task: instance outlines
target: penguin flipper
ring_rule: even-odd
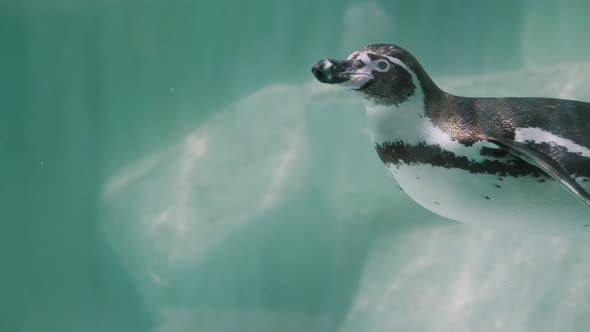
[[[535,166],[540,168],[550,176],[556,180],[566,189],[587,206],[590,207],[590,194],[570,176],[566,170],[557,162],[548,156],[533,149],[532,149],[525,144],[504,139],[492,138],[488,138],[487,140],[495,144],[508,151],[514,155]]]

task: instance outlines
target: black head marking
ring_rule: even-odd
[[[398,64],[391,61],[387,57],[373,53],[366,53],[375,68],[372,71],[373,79],[363,86],[360,90],[364,97],[372,101],[377,104],[386,106],[397,105],[406,101],[415,93],[416,87],[412,79],[412,75],[403,67]]]
[[[367,54],[369,58],[373,61],[380,60],[378,59],[382,59],[384,58],[373,53],[369,53]]]

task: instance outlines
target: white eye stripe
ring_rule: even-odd
[[[388,56],[385,56],[388,60],[400,66],[406,70],[406,71],[410,72],[408,68],[402,61],[397,58],[392,57]]]
[[[373,62],[368,55],[368,52],[353,52],[348,58],[348,60],[350,60],[356,56],[356,58],[366,64],[370,64]],[[380,55],[388,59],[390,62],[395,64],[403,68],[407,71],[410,72],[410,71],[406,64],[401,61],[400,59],[393,57],[385,55]]]

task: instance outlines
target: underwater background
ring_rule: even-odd
[[[124,332],[295,331],[590,331],[590,241],[473,227],[446,220],[423,209],[402,193],[382,166],[369,142],[364,109],[360,101],[344,91],[322,86],[310,75],[311,64],[323,57],[345,58],[351,51],[372,43],[396,43],[412,52],[443,90],[469,96],[544,96],[590,101],[590,3],[586,1],[362,1],[257,1],[7,0],[0,1],[1,73],[0,153],[0,331],[120,331]]]

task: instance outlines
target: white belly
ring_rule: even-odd
[[[401,165],[397,168],[394,164],[389,168],[401,187],[412,199],[425,208],[441,216],[464,223],[488,225],[495,227],[503,227],[518,228],[552,234],[590,234],[590,210],[552,179],[542,183],[535,177],[502,177],[486,174],[473,174],[461,169],[450,169],[425,165]]]

